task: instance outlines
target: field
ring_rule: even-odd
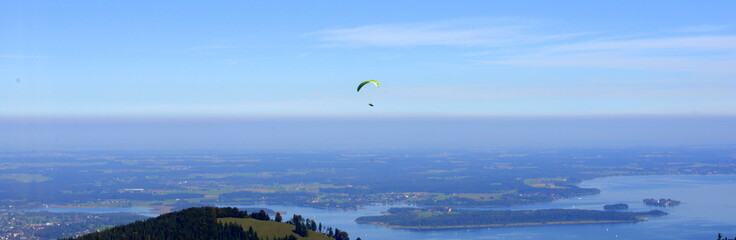
[[[684,174],[735,174],[736,168],[732,156],[736,147],[708,148],[679,147],[675,148],[658,147],[626,149],[574,149],[551,151],[530,149],[504,150],[442,151],[428,150],[406,151],[377,151],[358,154],[328,151],[307,153],[291,152],[156,152],[119,152],[115,151],[50,153],[18,152],[0,155],[0,209],[30,209],[48,206],[79,207],[126,207],[133,206],[154,207],[160,210],[176,210],[194,206],[267,204],[339,209],[355,209],[365,205],[402,203],[425,207],[496,207],[549,202],[554,200],[599,193],[597,189],[582,188],[576,184],[586,179],[618,175]]]
[[[309,231],[308,237],[302,237],[297,235],[291,232],[296,228],[294,226],[286,223],[281,223],[269,221],[264,221],[247,218],[243,219],[239,218],[221,218],[217,220],[221,223],[236,223],[243,227],[246,232],[250,226],[258,233],[261,238],[267,238],[282,237],[289,234],[296,236],[300,240],[330,240],[332,239],[323,234],[312,231]]]

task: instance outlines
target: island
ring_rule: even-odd
[[[505,227],[518,226],[547,225],[574,224],[613,223],[627,223],[644,221],[646,217],[667,215],[667,213],[657,210],[645,212],[626,212],[572,209],[513,210],[458,210],[446,208],[421,209],[417,208],[391,208],[382,216],[364,216],[356,219],[357,223],[378,225],[392,228],[415,229],[442,229],[465,228]]]
[[[676,200],[670,199],[666,199],[662,198],[658,200],[656,199],[644,199],[643,201],[646,205],[650,206],[665,207],[669,207],[676,206],[681,204],[681,202]]]
[[[604,209],[607,210],[611,211],[620,210],[626,210],[630,207],[626,204],[621,203],[617,204],[608,204],[604,206]]]

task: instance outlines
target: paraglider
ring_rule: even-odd
[[[359,84],[357,88],[357,92],[361,92],[359,91],[366,85],[370,83],[374,84],[376,87],[380,87],[380,82],[379,82],[375,80],[368,80]],[[373,103],[371,102],[369,102],[368,105],[372,107],[374,107]]]
[[[380,87],[380,82],[379,82],[375,80],[369,80],[365,81],[359,84],[359,86],[357,88],[358,93],[365,85],[369,83],[373,83],[376,87]]]

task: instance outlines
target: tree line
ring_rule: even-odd
[[[323,227],[322,223],[318,223],[314,220],[308,218],[304,219],[301,215],[294,214],[292,218],[285,223],[291,224],[295,226],[295,230],[292,231],[302,237],[307,237],[309,233],[309,230],[320,233],[324,234],[334,239],[339,240],[350,240],[348,233],[337,228],[327,227]],[[280,214],[276,213],[275,221],[280,222],[281,218]],[[361,240],[359,237],[355,240]]]
[[[232,223],[222,224],[218,222],[217,218],[249,218],[266,221],[271,221],[270,216],[263,210],[249,214],[247,211],[241,211],[236,208],[196,207],[165,214],[155,218],[151,218],[143,221],[137,221],[126,225],[118,226],[101,231],[62,240],[137,240],[141,239],[184,240],[202,240],[211,239],[234,240],[297,240],[295,236],[290,234],[280,237],[266,239],[258,236],[251,226],[246,232],[240,225]],[[303,236],[307,236],[309,230],[323,233],[336,240],[350,240],[347,233],[336,228],[325,227],[320,223],[310,219],[304,219],[298,214],[286,222],[295,226],[294,233]],[[277,213],[274,221],[281,222],[283,218]]]

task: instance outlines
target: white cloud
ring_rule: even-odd
[[[686,33],[696,33],[711,32],[715,32],[725,30],[731,27],[727,25],[694,25],[692,26],[688,26],[680,28],[675,30],[675,32]]]
[[[538,67],[587,67],[604,68],[648,70],[668,72],[687,72],[700,73],[723,74],[736,74],[736,58],[675,57],[653,56],[637,56],[613,53],[580,53],[578,54],[547,54],[516,56],[509,59],[486,61],[486,63],[493,64]]]
[[[510,54],[505,57],[484,62],[491,64],[538,67],[586,67],[620,69],[633,69],[666,72],[683,72],[713,74],[736,74],[736,44],[736,36],[728,35],[720,36],[705,35],[697,36],[658,38],[648,38],[617,40],[590,40],[582,42],[551,45],[537,49],[531,53],[515,54]]]
[[[564,51],[580,51],[611,50],[619,51],[628,50],[644,50],[667,49],[692,50],[736,50],[736,36],[691,36],[687,37],[678,37],[664,38],[642,39],[623,40],[613,41],[592,41],[556,46],[548,50],[561,52]]]
[[[587,33],[538,34],[531,34],[529,29],[536,26],[525,23],[517,24],[483,20],[464,20],[462,21],[432,22],[426,23],[396,24],[370,25],[351,28],[333,29],[314,33],[312,34],[320,36],[322,40],[335,44],[357,46],[381,46],[388,47],[411,46],[431,46],[435,45],[454,46],[477,46],[496,47],[527,44],[573,38]]]
[[[621,69],[635,69],[670,72],[690,72],[720,74],[731,74],[736,73],[736,45],[736,35],[716,35],[703,33],[725,29],[727,26],[714,25],[684,26],[679,32],[687,32],[690,36],[658,37],[645,37],[634,35],[623,38],[615,35],[603,36],[602,32],[595,32],[596,39],[592,39],[593,32],[563,33],[543,33],[551,31],[536,22],[512,20],[495,21],[491,20],[460,20],[439,22],[371,25],[329,30],[313,33],[332,45],[347,46],[399,47],[410,46],[459,46],[474,47],[476,51],[471,54],[461,54],[461,56],[478,58],[492,51],[494,58],[484,62],[492,64],[539,67],[587,67]]]

